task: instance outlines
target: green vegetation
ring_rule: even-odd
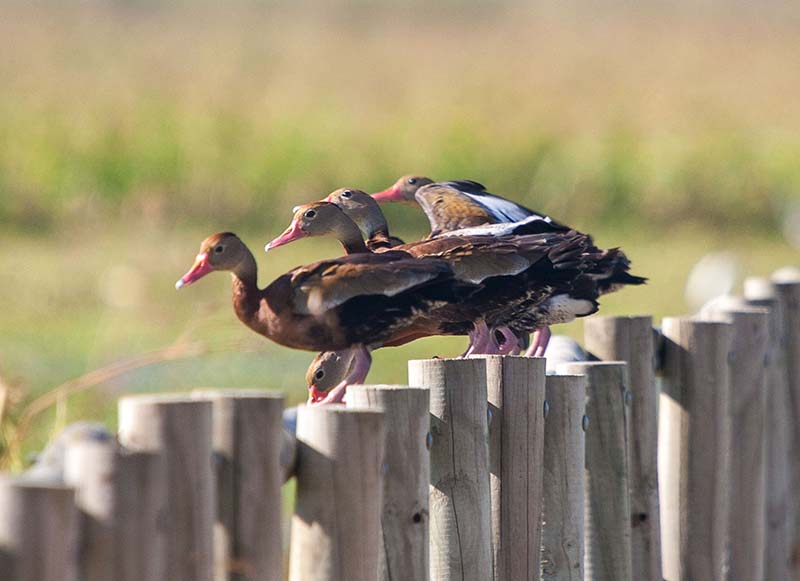
[[[85,416],[113,421],[115,397],[122,392],[246,386],[284,389],[294,403],[303,398],[303,372],[313,354],[287,350],[251,335],[231,314],[226,280],[218,275],[176,294],[171,285],[188,268],[201,239],[214,230],[240,232],[260,258],[262,284],[292,266],[339,252],[334,244],[308,240],[263,256],[259,248],[286,225],[293,205],[315,199],[342,185],[382,190],[401,173],[418,172],[441,178],[469,178],[595,234],[601,245],[622,245],[651,284],[605,298],[604,313],[652,312],[657,316],[684,312],[683,285],[693,262],[712,249],[733,250],[746,274],[759,274],[798,260],[779,232],[784,215],[800,198],[800,138],[798,8],[792,3],[775,2],[753,14],[746,5],[722,13],[681,2],[624,13],[619,6],[579,2],[575,8],[473,2],[403,8],[390,6],[254,3],[243,0],[218,7],[203,3],[88,3],[62,8],[56,3],[7,3],[0,24],[0,268],[6,283],[0,287],[0,379],[9,386],[3,437],[14,439],[26,405],[38,395],[108,364],[130,365],[66,387],[80,391],[34,416],[15,455],[40,448],[54,426]],[[377,353],[372,380],[401,383],[407,358],[460,352],[463,340],[435,339]],[[412,209],[391,207],[387,215],[398,233],[411,239],[424,233],[425,219]],[[159,363],[133,359],[146,352]],[[578,335],[579,323],[565,330]]]

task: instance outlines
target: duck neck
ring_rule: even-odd
[[[361,232],[355,223],[348,220],[347,222],[343,222],[336,227],[335,235],[342,245],[346,254],[353,254],[366,253],[370,252],[363,239]]]
[[[381,210],[376,207],[375,210],[370,212],[364,225],[367,236],[370,246],[381,247],[389,247],[392,245],[387,222]]]
[[[250,318],[258,311],[259,305],[260,291],[257,285],[257,264],[251,252],[247,250],[242,260],[231,270],[232,280],[232,286],[234,307],[238,317],[247,324]]]

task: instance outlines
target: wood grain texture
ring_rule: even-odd
[[[785,360],[786,378],[791,415],[789,423],[793,428],[788,438],[789,478],[789,492],[788,507],[790,512],[789,525],[791,535],[788,540],[789,544],[790,560],[789,565],[791,579],[800,580],[800,278],[796,276],[773,278],[776,297],[781,304],[784,325],[782,341]]]
[[[77,581],[78,537],[78,513],[74,503],[74,490],[65,486],[24,483],[12,477],[3,475],[0,479],[0,577],[4,581]]]
[[[545,358],[487,356],[486,361],[487,392],[490,412],[489,429],[490,492],[491,496],[493,571],[495,581],[516,581],[540,579],[544,430]]]
[[[659,450],[659,472],[661,476],[662,548],[664,559],[664,577],[672,581],[701,579],[711,581],[724,579],[728,566],[727,551],[730,423],[729,408],[729,355],[731,351],[732,325],[725,323],[701,321],[686,317],[664,319],[662,328],[665,339],[665,354],[664,383],[660,405]]]
[[[791,564],[789,547],[790,527],[788,508],[789,496],[789,440],[792,429],[784,350],[782,344],[784,322],[780,302],[774,297],[774,289],[767,278],[763,282],[750,279],[750,283],[745,288],[747,305],[764,308],[769,312],[768,318],[765,385],[764,469],[766,473],[764,495],[764,528],[763,579],[788,579]]]
[[[766,362],[768,339],[768,311],[762,309],[730,310],[724,309],[716,316],[734,326],[730,362],[730,391],[731,437],[730,480],[729,489],[731,510],[729,520],[730,566],[730,579],[763,579],[764,572],[765,482],[765,449],[764,428],[766,393]]]
[[[587,319],[584,325],[585,348],[599,359],[610,361],[625,361],[628,365],[629,389],[632,396],[630,404],[630,437],[628,455],[632,572],[634,579],[645,581],[662,581],[658,465],[658,392],[655,381],[654,366],[654,338],[652,317],[646,316],[630,316],[626,317],[594,317]]]
[[[627,453],[629,437],[629,419],[627,365],[623,362],[581,362],[559,365],[559,372],[587,375],[587,407],[588,425],[586,429],[586,497],[585,538],[586,546],[585,573],[587,579],[610,581],[628,581],[632,580],[631,565],[631,535]]]
[[[289,581],[374,581],[378,574],[378,558],[381,547],[380,522],[383,456],[384,452],[384,417],[382,412],[360,408],[347,409],[340,405],[302,406],[298,412],[297,435],[298,449],[296,505],[292,520]]]
[[[429,517],[428,500],[430,481],[430,456],[427,443],[430,430],[429,403],[429,391],[425,388],[383,385],[357,386],[348,387],[347,406],[374,409],[384,412],[385,436],[385,465],[381,519],[382,539],[378,576],[378,581],[426,581],[429,573]]]
[[[213,527],[216,502],[214,477],[212,469],[212,402],[196,400],[185,396],[161,395],[157,396],[129,396],[119,400],[119,438],[121,443],[131,450],[157,452],[163,455],[167,473],[166,516],[164,523],[166,530],[166,578],[172,581],[211,581],[213,574]]]
[[[213,444],[217,490],[217,508],[214,535],[215,548],[214,555],[215,581],[277,581],[282,579],[281,504],[281,488],[284,470],[281,466],[281,451],[284,441],[282,417],[284,398],[281,394],[260,390],[204,390],[191,392],[193,397],[211,402],[213,411]]]
[[[548,375],[546,379],[546,398],[548,410],[545,420],[543,507],[542,553],[541,560],[543,581],[582,581],[584,577],[584,509],[585,433],[583,427],[583,420],[586,410],[586,379],[584,375]]]
[[[161,453],[122,451],[117,456],[117,477],[115,484],[117,495],[117,511],[116,532],[119,540],[118,545],[124,545],[124,550],[117,559],[115,581],[163,581],[166,568],[167,529],[165,525],[167,516],[166,498],[168,493],[166,459]]]
[[[115,577],[115,566],[117,557],[122,553],[123,547],[117,546],[116,527],[117,517],[116,513],[117,493],[115,484],[117,473],[118,443],[113,439],[101,440],[85,440],[68,443],[65,450],[64,473],[64,480],[67,485],[75,488],[75,501],[80,513],[80,524],[81,548],[78,566],[80,579],[87,581],[104,581]]]
[[[114,579],[118,581],[162,581],[164,568],[164,528],[158,524],[164,520],[165,471],[161,457],[155,454],[127,452],[119,447],[116,440],[82,440],[67,444],[65,455],[64,481],[76,490],[75,502],[80,512],[81,551],[78,566],[80,579],[85,581]]]
[[[431,432],[432,436],[431,454],[430,523],[430,581],[485,581],[492,577],[491,527],[490,508],[486,376],[485,362],[481,359],[433,359],[409,361],[409,384],[427,387],[430,391]]]

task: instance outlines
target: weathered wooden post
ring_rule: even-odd
[[[790,574],[793,579],[800,579],[800,459],[800,396],[800,273],[788,268],[785,273],[774,273],[773,280],[776,296],[780,302],[784,323],[783,347],[785,359],[787,388],[791,412],[790,424],[793,428],[789,440],[789,500],[790,520],[789,524],[791,535],[789,539],[790,563]]]
[[[409,361],[409,384],[427,387],[430,391],[431,432],[432,436],[431,454],[430,525],[430,581],[485,581],[492,576],[491,528],[490,509],[486,373],[485,360],[479,359],[437,359]]]
[[[163,525],[166,529],[166,578],[172,581],[211,581],[213,574],[213,530],[215,499],[215,488],[212,467],[212,403],[179,395],[124,396],[119,403],[119,442],[131,450],[156,452],[163,454],[167,477],[166,510]]]
[[[80,511],[81,552],[78,567],[81,581],[104,581],[112,578],[118,581],[159,581],[163,579],[165,537],[163,527],[159,524],[165,517],[166,474],[162,456],[154,453],[130,453],[120,448],[115,439],[83,440],[68,443],[65,450],[64,481],[76,489],[76,504]]]
[[[289,581],[374,581],[378,574],[378,557],[381,546],[380,523],[383,456],[384,452],[384,416],[382,412],[361,408],[347,409],[342,405],[302,406],[298,413],[297,436],[298,447],[296,507],[292,520]]]
[[[662,552],[664,559],[664,578],[674,581],[701,579],[709,581],[721,580],[725,577],[728,516],[730,418],[729,413],[729,359],[732,325],[725,323],[703,321],[683,317],[664,319],[662,328],[665,339],[664,384],[660,404],[659,447],[659,469],[661,490]]]
[[[74,504],[74,490],[65,486],[30,483],[4,474],[0,479],[0,574],[3,581],[77,581],[78,535],[78,514]]]
[[[627,453],[629,437],[628,433],[630,392],[627,388],[627,368],[624,362],[579,362],[559,365],[559,372],[587,375],[587,401],[586,412],[588,419],[586,430],[586,517],[585,526],[586,550],[585,571],[586,579],[624,581],[631,581],[631,535]]]
[[[216,581],[259,580],[282,580],[281,509],[281,487],[283,480],[280,457],[283,440],[282,415],[284,396],[278,393],[254,390],[199,390],[192,393],[193,397],[211,402],[213,411],[213,444],[217,482],[217,519],[214,535],[215,548],[214,563]]]
[[[584,581],[584,501],[585,442],[586,378],[582,375],[548,375],[546,379],[546,404],[544,456],[542,557],[542,581]]]
[[[495,581],[536,580],[540,579],[542,491],[543,473],[545,362],[543,358],[488,356],[486,362],[487,392],[490,412],[489,427],[489,449],[493,566]]]
[[[632,572],[633,579],[645,581],[662,581],[658,473],[658,392],[655,381],[653,327],[652,316],[628,316],[624,317],[591,317],[584,322],[585,348],[599,359],[610,361],[625,361],[628,365],[629,387],[632,396],[630,404],[630,437],[628,455]]]
[[[429,519],[428,500],[430,480],[430,458],[428,443],[430,426],[429,411],[429,391],[425,388],[384,385],[356,386],[348,387],[347,407],[376,409],[384,412],[385,436],[385,463],[381,520],[382,538],[378,576],[379,581],[403,580],[412,581],[424,581],[428,579],[429,563]]]
[[[763,579],[764,555],[764,520],[765,452],[764,428],[766,393],[766,360],[768,340],[768,311],[764,309],[729,308],[723,307],[705,315],[711,319],[732,324],[732,336],[729,391],[731,425],[729,494],[731,510],[729,514],[728,531],[731,579]]]

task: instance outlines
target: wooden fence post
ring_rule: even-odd
[[[584,374],[587,378],[587,408],[588,425],[586,429],[586,519],[585,523],[586,549],[585,573],[588,580],[631,581],[631,534],[627,460],[630,392],[627,388],[627,368],[624,362],[578,362],[562,364],[558,371],[570,374]]]
[[[586,378],[582,375],[548,375],[546,379],[546,409],[544,440],[543,526],[542,537],[542,581],[584,581],[584,491],[585,445],[584,420],[586,408]]]
[[[625,361],[628,365],[629,387],[632,396],[630,406],[630,435],[628,455],[632,572],[633,579],[644,581],[662,581],[658,471],[658,392],[655,381],[653,327],[652,316],[628,316],[624,317],[591,317],[584,322],[585,345],[587,350],[600,359],[608,361]]]
[[[195,400],[188,396],[170,395],[126,396],[119,401],[119,441],[130,450],[159,452],[163,455],[167,477],[166,518],[162,521],[166,529],[166,578],[172,581],[211,581],[213,574],[213,530],[215,499],[215,488],[212,467],[212,413],[211,402]]]
[[[768,312],[764,309],[724,309],[713,315],[719,321],[731,323],[733,333],[730,361],[730,405],[731,425],[729,494],[731,509],[729,513],[730,579],[763,579],[765,514],[764,491],[766,473],[764,460],[765,450],[764,430],[766,391],[766,362],[768,338]]]
[[[77,580],[78,536],[78,514],[74,504],[74,490],[65,486],[30,483],[3,474],[0,478],[0,571],[3,581],[73,581]]]
[[[64,484],[75,487],[75,501],[80,513],[80,523],[81,551],[78,565],[80,579],[87,581],[103,581],[115,577],[115,568],[118,548],[115,541],[116,509],[116,490],[118,447],[117,441],[109,436],[106,440],[84,440],[66,444],[64,463]]]
[[[538,580],[540,576],[541,546],[541,532],[544,426],[545,358],[487,356],[486,361],[487,391],[490,412],[489,429],[489,450],[493,564],[494,581]]]
[[[66,443],[64,466],[64,482],[76,489],[75,502],[80,511],[80,525],[81,547],[79,563],[79,578],[83,581],[105,581],[112,578],[116,581],[161,581],[163,577],[164,557],[163,552],[165,537],[160,523],[164,517],[165,474],[163,460],[157,453],[128,453],[119,447],[115,439],[99,440],[83,440]]]
[[[216,581],[260,580],[265,581],[282,579],[281,509],[281,487],[283,480],[280,457],[283,440],[282,414],[285,398],[279,393],[255,390],[198,390],[191,393],[193,398],[211,401],[213,413],[213,447],[215,460],[217,493],[217,511],[214,535],[214,565]]]
[[[381,545],[380,534],[381,495],[384,446],[384,417],[382,412],[360,408],[347,409],[340,405],[301,406],[298,413],[297,434],[298,450],[296,508],[292,519],[289,581],[375,581],[378,573],[378,557]]]
[[[380,555],[378,581],[404,580],[411,581],[427,581],[429,568],[429,519],[428,500],[430,480],[430,455],[428,451],[428,440],[430,429],[428,389],[404,386],[374,385],[367,386],[357,385],[348,388],[347,407],[376,409],[384,412],[385,436],[385,464],[381,521],[382,531],[382,549]]]
[[[409,384],[427,387],[430,391],[431,430],[432,437],[431,454],[430,525],[430,581],[487,581],[492,575],[491,526],[489,480],[486,365],[482,358],[472,359],[437,359],[409,361]]]
[[[790,574],[793,579],[800,579],[800,275],[791,272],[789,276],[781,276],[773,275],[773,283],[777,299],[780,301],[784,322],[783,346],[785,359],[788,396],[791,412],[790,424],[793,428],[789,440],[789,501],[790,519],[789,523],[791,535],[789,539],[790,565]]]
[[[727,543],[730,423],[729,408],[729,358],[732,328],[730,324],[683,318],[664,318],[662,327],[665,340],[664,351],[664,381],[660,405],[659,446],[659,469],[661,490],[662,524],[662,553],[664,557],[664,577],[672,581],[702,579],[706,581],[723,580],[727,566],[726,549]]]

